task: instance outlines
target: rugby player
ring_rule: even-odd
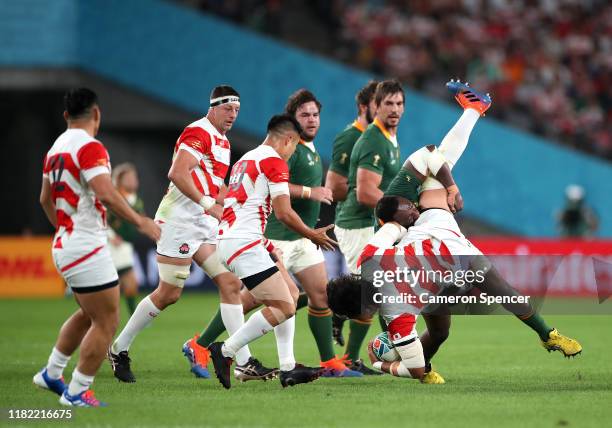
[[[332,339],[332,313],[327,306],[326,285],[328,280],[324,257],[321,250],[309,240],[285,225],[272,213],[266,228],[265,235],[282,253],[283,263],[287,270],[294,275],[308,296],[308,323],[318,348],[320,357],[320,366],[324,368],[323,377],[361,377],[362,373],[348,369],[342,359],[335,356]],[[326,187],[322,187],[323,169],[321,158],[315,147],[314,140],[320,126],[321,102],[307,89],[300,89],[289,97],[284,112],[294,117],[302,128],[301,139],[288,163],[290,176],[289,187],[292,208],[309,228],[314,228],[318,221],[321,203],[331,204],[333,200],[332,191]],[[295,316],[285,322],[295,325]]]
[[[378,83],[375,96],[376,114],[373,123],[369,125],[356,142],[350,156],[347,197],[336,216],[335,233],[351,274],[359,274],[357,261],[362,249],[374,233],[374,220],[373,209],[392,179],[398,172],[401,166],[400,148],[397,138],[397,129],[404,111],[404,92],[400,83],[394,79]],[[350,321],[350,331],[346,349],[347,359],[350,363],[349,368],[370,375],[381,374],[365,366],[358,356],[372,319],[356,319]]]
[[[334,241],[325,234],[333,225],[317,229],[309,228],[291,207],[290,199],[288,159],[293,155],[300,138],[301,127],[294,117],[286,114],[272,117],[268,124],[266,138],[261,145],[247,153],[233,166],[221,224],[219,230],[218,250],[220,258],[226,266],[240,278],[255,300],[266,306],[252,315],[247,322],[224,342],[215,342],[208,347],[217,377],[225,388],[231,388],[230,368],[238,350],[273,329],[276,336],[280,367],[280,380],[283,387],[312,381],[320,375],[321,369],[309,368],[296,363],[293,353],[293,326],[285,321],[295,316],[298,288],[286,282],[263,243],[267,221],[273,209],[278,220],[324,249],[333,249]]]
[[[107,405],[98,400],[90,387],[115,333],[119,320],[119,299],[118,276],[107,245],[106,205],[118,216],[135,225],[139,232],[156,241],[160,238],[160,229],[152,220],[135,212],[112,184],[109,155],[103,144],[95,138],[100,127],[101,115],[96,94],[87,88],[77,88],[67,92],[64,99],[64,115],[68,129],[58,137],[45,157],[40,202],[50,222],[56,229],[52,246],[52,255],[57,269],[75,296],[79,309],[63,324],[46,366],[33,377],[34,384],[60,395],[60,404],[68,406],[98,407]],[[80,347],[78,362],[69,385],[65,386],[62,374],[71,356]]]
[[[231,86],[221,85],[212,89],[208,112],[206,116],[186,127],[176,142],[171,166],[168,175],[171,183],[158,208],[155,219],[162,229],[162,236],[157,245],[157,259],[160,280],[157,289],[141,301],[130,319],[109,350],[108,354],[115,377],[124,382],[135,382],[135,377],[131,370],[129,348],[136,336],[156,318],[162,310],[178,301],[188,276],[193,259],[219,287],[222,317],[230,333],[238,330],[244,321],[240,299],[241,281],[222,265],[217,255],[216,244],[219,220],[221,216],[223,199],[227,190],[224,183],[230,161],[230,143],[226,136],[238,116],[240,105],[239,93]],[[209,378],[207,366],[209,356],[207,350],[197,344],[195,337],[185,343],[182,350],[190,362],[191,370],[197,377]],[[247,347],[237,354],[237,370],[256,374],[263,379],[275,376],[275,370],[263,367],[259,361],[251,356]]]
[[[357,118],[335,137],[333,145],[332,158],[326,177],[325,184],[332,192],[333,199],[336,203],[336,218],[348,193],[348,181],[350,157],[354,146],[356,142],[367,127],[373,122],[376,111],[375,93],[378,81],[370,81],[358,92],[355,99],[357,107],[358,114]],[[342,328],[345,319],[332,313],[332,335],[337,344],[343,347],[345,344]]]
[[[412,201],[400,196],[385,196],[378,203],[376,213],[383,226],[370,241],[362,253],[360,265],[379,255],[381,269],[392,269],[398,266],[395,258],[400,255],[411,269],[420,269],[429,265],[429,269],[449,271],[459,269],[482,273],[482,282],[472,282],[472,286],[491,296],[520,297],[519,293],[502,278],[486,257],[462,235],[457,225],[423,213],[419,213]],[[456,287],[432,282],[424,275],[410,284],[392,283],[390,288],[376,288],[368,278],[361,279],[348,276],[331,281],[328,285],[328,296],[330,304],[334,311],[347,316],[366,316],[374,312],[380,305],[380,310],[388,324],[389,337],[402,358],[401,363],[378,362],[372,351],[372,341],[368,346],[370,358],[375,368],[399,377],[418,377],[425,383],[445,383],[441,376],[426,382],[427,368],[423,348],[415,329],[417,315],[428,306],[419,296],[450,294],[460,291],[462,295],[469,291],[469,286]],[[566,356],[575,356],[583,350],[578,342],[562,335],[555,329],[549,327],[546,338],[541,338],[543,347],[549,351],[559,350]],[[527,318],[538,316],[532,306],[525,299],[503,299],[501,305],[524,322]],[[405,299],[399,303],[374,295],[394,296],[395,291],[417,297],[409,303]]]
[[[422,213],[418,220],[417,225],[423,224],[436,229],[436,238],[441,242],[459,242],[459,246],[451,251],[451,254],[475,254],[480,264],[479,268],[487,271],[484,284],[489,294],[502,295],[512,295],[516,293],[488,262],[482,255],[461,233],[458,226],[451,213],[461,208],[462,202],[460,194],[457,188],[450,189],[431,175],[435,169],[452,169],[465,149],[471,132],[477,120],[490,107],[491,101],[489,96],[480,94],[470,88],[467,84],[452,81],[447,84],[447,88],[454,94],[457,101],[464,109],[463,115],[447,135],[437,149],[430,146],[421,149],[411,155],[385,193],[385,195],[407,198],[414,203],[418,201]],[[538,334],[544,347],[549,351],[559,350],[566,356],[573,356],[579,354],[583,348],[578,342],[562,335],[555,329],[548,327],[540,315],[527,304],[510,304],[504,306]],[[421,337],[427,366],[426,371],[431,369],[430,360],[448,335],[450,324],[450,315],[429,315],[425,317],[428,329]],[[418,236],[418,229],[412,228],[406,239],[418,239],[425,240],[426,236]],[[443,379],[434,371],[435,375],[428,379],[433,383],[442,383]],[[365,248],[361,258],[370,257],[373,253],[373,248]],[[384,215],[388,221],[393,215],[388,213]],[[405,207],[392,201],[387,204]],[[432,251],[432,247],[428,244],[428,251]],[[447,244],[446,251],[450,251]]]

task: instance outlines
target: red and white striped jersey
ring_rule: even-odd
[[[176,142],[173,156],[173,160],[180,150],[185,150],[196,158],[198,162],[197,166],[192,170],[191,175],[194,184],[202,194],[216,198],[227,174],[230,162],[230,141],[214,127],[206,117],[204,117],[186,127]],[[195,222],[202,217],[204,210],[200,205],[183,194],[174,184],[170,183],[169,187],[160,204],[155,216],[155,220],[184,225]]]
[[[92,246],[104,245],[107,241],[106,228],[106,209],[88,186],[88,181],[101,174],[110,174],[110,161],[108,153],[103,144],[81,129],[66,129],[56,140],[44,158],[43,175],[50,181],[52,198],[55,205],[57,220],[57,227],[54,242],[54,248],[62,248],[72,233],[77,233],[91,239]]]
[[[369,278],[375,275],[374,271],[409,272],[399,277],[393,276],[394,282],[382,284],[381,292],[386,295],[396,295],[415,296],[409,302],[386,304],[381,304],[380,312],[388,322],[403,313],[419,314],[426,305],[419,296],[438,295],[449,284],[448,279],[454,277],[458,271],[467,271],[474,256],[482,256],[479,250],[475,247],[457,229],[441,228],[436,224],[426,223],[411,227],[402,239],[395,245],[384,236],[377,233],[364,248],[358,262],[363,276]]]
[[[271,146],[261,145],[248,152],[233,166],[230,178],[228,192],[225,199],[223,216],[219,232],[219,239],[262,239],[268,218],[272,210],[271,199],[279,195],[289,195],[289,172],[287,164]]]

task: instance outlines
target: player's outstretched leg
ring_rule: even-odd
[[[219,310],[203,334],[203,338],[194,337],[186,342],[182,349],[184,354],[190,362],[191,371],[196,377],[205,378],[209,377],[207,366],[210,354],[206,346],[210,345],[226,328],[230,336],[244,325],[244,313],[257,305],[248,293],[241,293],[242,282],[237,276],[227,270],[220,261],[216,250],[216,246],[211,244],[203,244],[194,255],[194,259],[214,282],[218,288],[221,302]],[[277,370],[265,367],[256,359],[252,357],[248,346],[244,346],[235,354],[236,366],[234,373],[235,377],[242,382],[250,380],[265,380],[275,377]],[[241,301],[241,296],[246,297],[247,301]]]
[[[535,310],[529,303],[518,303],[516,304],[503,304],[504,308],[513,314],[538,334],[543,347],[549,351],[559,351],[566,357],[572,357],[582,353],[582,347],[578,341],[561,334],[554,328],[549,327],[545,321]],[[514,295],[519,295],[521,294],[509,285],[493,266],[487,273],[484,278],[484,282],[479,288],[491,295],[503,296]]]

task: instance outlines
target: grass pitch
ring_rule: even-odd
[[[321,379],[311,384],[282,389],[278,381],[235,383],[230,391],[224,390],[215,378],[206,380],[193,377],[181,352],[182,343],[205,325],[214,312],[218,301],[216,295],[186,294],[178,303],[164,312],[136,340],[130,352],[137,384],[122,384],[113,379],[109,364],[105,362],[92,387],[100,399],[110,404],[105,409],[75,409],[72,421],[8,421],[4,410],[2,426],[174,426],[281,427],[444,426],[599,427],[610,423],[612,415],[612,337],[610,333],[612,316],[548,316],[549,324],[580,341],[584,348],[583,354],[572,360],[564,359],[560,353],[547,353],[539,344],[537,336],[511,316],[459,316],[454,318],[450,337],[434,360],[434,364],[447,381],[446,385],[422,385],[413,380],[394,378],[388,375],[358,379]],[[71,299],[58,300],[0,300],[1,352],[3,359],[0,369],[0,408],[58,408],[57,395],[33,387],[31,378],[45,363],[61,324],[77,306]],[[313,365],[318,363],[316,348],[308,327],[305,310],[298,313],[295,351],[298,361]],[[276,350],[273,333],[251,344],[252,353],[269,366],[277,365]],[[77,360],[74,356],[65,373],[68,380]],[[379,332],[374,323],[369,337]],[[128,318],[123,312],[122,326]]]

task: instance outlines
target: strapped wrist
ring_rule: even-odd
[[[306,186],[302,186],[302,196],[300,196],[304,199],[309,199],[311,195],[312,191],[311,187]]]
[[[209,210],[211,208],[216,204],[216,200],[209,196],[205,195],[199,200],[199,205],[203,207],[205,211]]]

